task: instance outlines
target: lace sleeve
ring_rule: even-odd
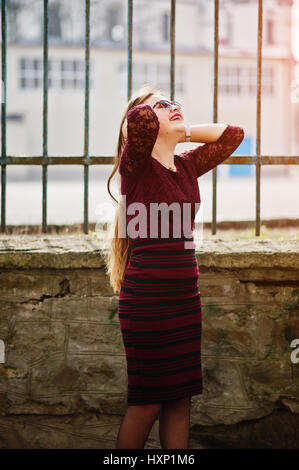
[[[155,112],[151,106],[146,104],[139,104],[130,109],[127,115],[127,138],[121,155],[119,167],[119,174],[126,176],[135,176],[145,169],[146,166],[149,165],[151,153],[155,143],[159,130],[160,125],[159,120]]]
[[[184,152],[180,155],[185,158],[189,158],[193,160],[195,166],[197,178],[214,168],[225,160],[235,151],[242,141],[244,137],[244,131],[241,127],[228,124],[223,132],[216,142],[206,143],[193,149]]]

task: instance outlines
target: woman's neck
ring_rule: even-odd
[[[170,139],[166,142],[165,139],[157,139],[153,148],[152,152],[152,156],[160,161],[166,165],[170,165],[173,166],[174,164],[174,155],[175,149],[177,142],[171,142]]]

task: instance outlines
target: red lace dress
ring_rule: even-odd
[[[121,193],[124,198],[126,210],[126,226],[131,242],[131,253],[119,296],[118,315],[127,362],[128,393],[127,398],[128,405],[159,403],[203,393],[201,354],[202,315],[200,293],[198,286],[199,273],[193,240],[194,218],[200,204],[200,196],[197,178],[215,167],[231,155],[243,140],[244,132],[241,127],[228,125],[218,140],[174,155],[177,172],[169,170],[151,155],[159,130],[159,119],[150,105],[143,104],[132,107],[127,116],[127,137],[120,161],[119,170],[121,177]],[[150,213],[150,206],[163,202],[169,205],[176,201],[176,208],[181,207],[181,213],[170,210],[167,216],[169,233],[162,231],[161,221],[165,218],[159,212],[155,222]],[[184,227],[183,211],[184,203],[190,208],[190,222]]]

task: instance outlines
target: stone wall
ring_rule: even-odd
[[[0,241],[0,338],[4,341],[5,359],[0,368],[0,448],[114,448],[118,429],[126,409],[127,380],[125,355],[117,315],[117,297],[109,285],[100,249],[101,241],[93,236],[9,236],[1,235]],[[299,368],[291,341],[299,337],[299,258],[298,241],[226,241],[206,239],[197,253],[200,275],[199,282],[203,311],[202,340],[203,394],[192,397],[190,441],[190,448],[219,447],[278,447],[291,448],[299,446]],[[146,448],[160,448],[157,420],[146,443]]]

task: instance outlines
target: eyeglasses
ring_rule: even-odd
[[[180,110],[184,109],[183,108],[183,106],[179,103],[175,101],[173,102],[166,100],[158,100],[153,106],[154,109],[157,105],[160,105],[159,108],[161,107],[164,108],[169,108],[176,107]]]

